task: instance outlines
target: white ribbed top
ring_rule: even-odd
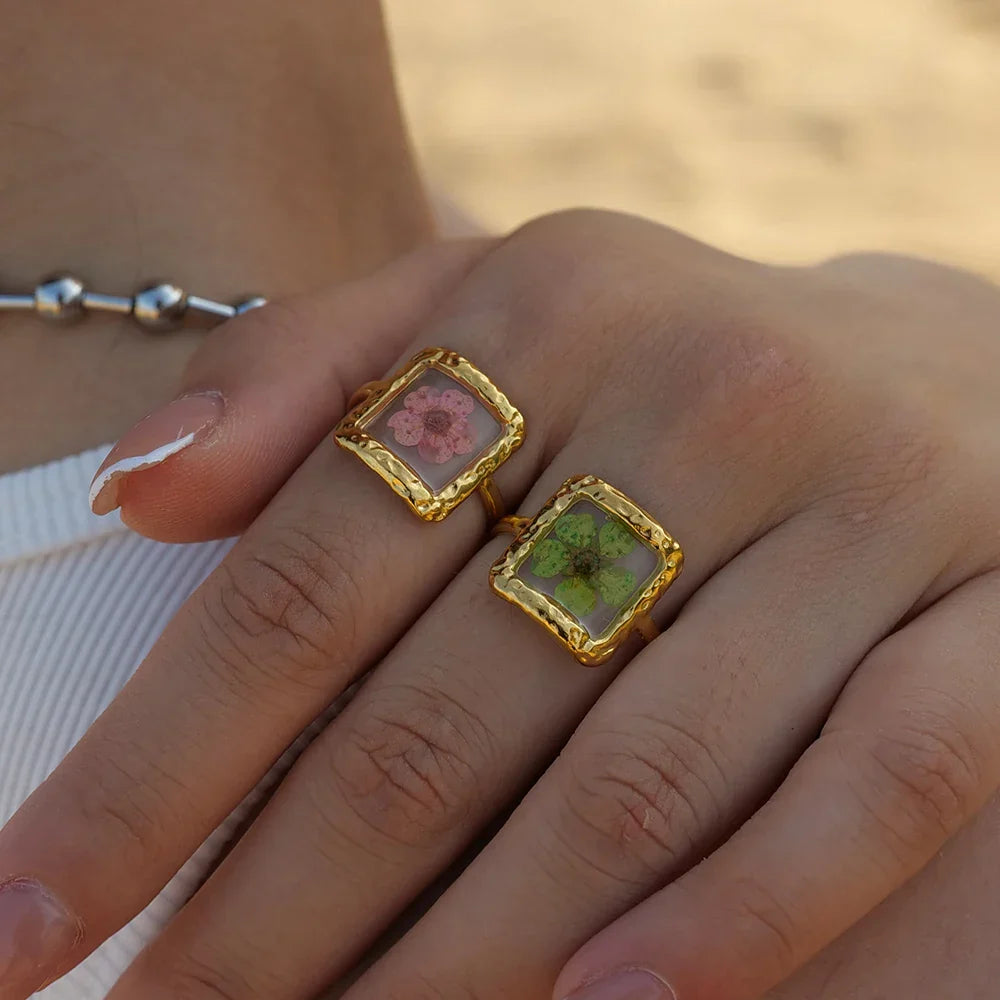
[[[42,782],[124,684],[182,602],[223,557],[231,541],[179,546],[157,543],[130,533],[116,517],[97,518],[88,511],[87,494],[91,477],[108,449],[103,448],[0,478],[0,822],[6,822],[31,791]],[[206,843],[148,908],[64,979],[37,995],[48,1000],[102,1000],[122,971],[196,887],[240,818],[235,815]]]
[[[97,449],[41,466],[0,477],[0,566],[92,540],[122,533],[126,530],[118,518],[98,518],[90,512],[87,502],[87,489],[97,467],[107,453],[106,449]],[[82,497],[78,495],[81,482],[87,486]]]

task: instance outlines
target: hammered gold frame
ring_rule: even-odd
[[[683,567],[683,555],[680,545],[648,514],[622,493],[595,476],[579,476],[568,480],[516,537],[509,549],[490,569],[490,584],[495,593],[517,606],[545,627],[585,665],[596,666],[606,662],[677,577]],[[585,628],[552,598],[532,588],[517,576],[522,565],[531,555],[536,543],[545,535],[563,513],[581,498],[588,499],[603,511],[621,518],[633,531],[651,547],[657,556],[658,568],[653,576],[615,616],[607,628],[597,637],[591,638]]]
[[[525,431],[523,416],[493,382],[470,362],[455,352],[441,348],[428,348],[418,354],[398,373],[385,381],[370,383],[365,387],[360,400],[345,416],[334,431],[334,438],[340,446],[355,454],[390,486],[418,516],[427,521],[442,521],[454,508],[487,482],[496,470],[523,443]],[[461,472],[439,492],[433,492],[407,463],[365,430],[407,387],[428,369],[435,369],[452,377],[471,390],[501,426],[501,435],[474,464]]]

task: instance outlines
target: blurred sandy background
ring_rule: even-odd
[[[539,212],[577,204],[601,205],[646,214],[738,252],[784,261],[806,259],[856,247],[899,249],[955,261],[1000,277],[1000,0],[458,0],[387,0],[401,80],[415,139],[430,177],[491,227],[508,228]]]

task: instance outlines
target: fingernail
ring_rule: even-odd
[[[5,998],[26,997],[46,984],[82,937],[82,925],[57,898],[36,881],[28,878],[14,878],[0,886],[0,996]]]
[[[674,992],[661,978],[650,972],[640,969],[629,969],[617,972],[590,983],[568,996],[565,1000],[677,1000]]]
[[[95,475],[90,488],[90,505],[93,513],[101,515],[110,513],[119,507],[118,498],[122,481],[130,474],[156,466],[193,444],[197,438],[218,421],[224,411],[224,400],[220,393],[206,392],[181,397],[146,417],[121,438],[108,455]]]

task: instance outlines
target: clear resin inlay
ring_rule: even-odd
[[[502,426],[470,388],[442,371],[430,367],[418,376],[365,426],[364,430],[408,465],[428,488],[436,493],[455,480],[462,471],[474,464],[496,443],[502,432]]]
[[[529,587],[552,598],[584,627],[591,638],[597,638],[614,622],[621,611],[654,576],[659,568],[658,555],[622,519],[605,511],[589,500],[581,498],[561,514],[549,530],[534,543],[530,556],[521,564],[517,575]]]

